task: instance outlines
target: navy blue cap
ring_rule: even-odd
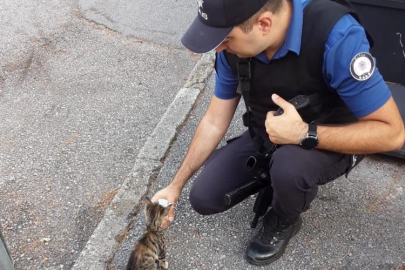
[[[264,6],[267,0],[198,0],[198,15],[185,33],[181,40],[182,44],[188,49],[196,53],[204,53],[212,50],[222,43],[225,38],[232,30],[236,26],[242,23],[251,17]]]

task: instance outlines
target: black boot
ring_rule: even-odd
[[[249,263],[256,265],[262,265],[269,264],[281,257],[285,250],[285,249],[291,238],[297,234],[302,224],[302,219],[300,216],[294,219],[283,219],[276,215],[276,214],[272,208],[265,216],[263,220],[263,225],[259,232],[252,240],[249,244],[246,251],[246,258]]]

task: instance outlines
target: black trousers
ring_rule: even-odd
[[[362,156],[347,155],[333,152],[314,149],[309,151],[297,145],[282,145],[273,153],[270,163],[271,184],[274,192],[271,206],[279,216],[286,218],[293,218],[308,210],[317,193],[318,185],[323,185],[350,171],[356,165],[360,162]],[[256,150],[247,130],[241,136],[229,141],[226,146],[216,150],[207,161],[203,169],[193,183],[189,196],[192,207],[199,213],[203,215],[209,215],[225,211],[232,207],[224,204],[224,195],[251,181],[253,176],[251,172],[247,170],[245,165],[248,157],[256,154]]]

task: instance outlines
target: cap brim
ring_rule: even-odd
[[[200,21],[198,15],[181,39],[182,44],[188,49],[193,52],[198,53],[205,53],[210,51],[214,49],[221,44],[234,27],[225,28],[221,28],[211,27],[204,24]]]

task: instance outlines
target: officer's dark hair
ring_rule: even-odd
[[[271,13],[276,14],[282,9],[284,0],[268,0],[266,4],[257,12],[251,17],[247,20],[238,26],[239,27],[241,28],[244,33],[249,33],[252,29],[254,24],[262,13],[268,11],[273,12]]]

